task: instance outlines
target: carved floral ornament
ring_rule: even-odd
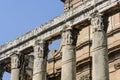
[[[102,19],[103,14],[102,14],[97,11],[95,11],[95,12],[91,14],[90,18],[93,29],[92,27],[93,31],[93,33],[97,31],[103,31],[104,27],[103,22],[103,17]]]

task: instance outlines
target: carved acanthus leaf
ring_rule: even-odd
[[[65,29],[64,31],[63,29],[62,38],[62,45],[75,45],[76,44],[77,34],[76,36],[77,32],[72,29]]]
[[[48,48],[47,44],[43,41],[38,40],[35,42],[34,49],[34,57],[37,58],[44,58],[45,57],[48,50]]]
[[[11,66],[12,70],[14,68],[19,68],[20,66],[20,64],[19,55],[15,54],[11,56]]]
[[[101,14],[97,12],[91,15],[91,22],[93,29],[92,27],[93,31],[93,32],[100,31],[102,31],[104,28],[103,21],[102,14]]]

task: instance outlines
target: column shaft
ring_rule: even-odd
[[[104,26],[102,15],[98,14],[95,14],[92,18],[91,22],[92,24],[93,36],[92,34],[93,38],[93,46],[92,44],[93,50],[93,55],[92,53],[93,60],[92,58],[93,62],[92,64],[93,68],[93,80],[109,80],[109,72],[108,68],[109,70],[108,63],[108,53],[107,42],[107,38],[106,34],[104,30],[105,24]]]
[[[1,63],[0,65],[0,80],[2,80],[4,72],[4,68],[2,67],[4,67]]]
[[[68,30],[63,31],[62,36],[62,43],[63,47],[62,48],[62,75],[61,73],[62,77],[61,75],[61,80],[76,80],[76,58],[75,49],[76,39],[76,35],[73,34],[74,31],[72,29],[68,29]]]
[[[16,54],[14,54],[11,58],[11,80],[19,80],[20,75],[20,71],[19,67],[20,65],[19,56]]]
[[[34,62],[33,75],[33,80],[46,80],[46,71],[47,57],[47,48],[43,42],[36,41],[34,48]]]

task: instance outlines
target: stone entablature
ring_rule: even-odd
[[[119,54],[120,48],[120,38],[119,40],[120,32],[120,0],[97,0],[96,5],[92,3],[95,0],[84,0],[87,2],[85,3],[80,5],[79,7],[71,9],[60,16],[48,22],[40,27],[38,27],[13,41],[9,42],[5,45],[0,47],[0,64],[4,64],[5,65],[0,65],[1,70],[0,79],[2,78],[4,72],[6,71],[10,73],[11,73],[11,80],[48,80],[61,80],[92,80],[90,79],[99,80],[112,80],[119,80],[119,76],[114,76],[117,79],[111,78],[112,75],[116,74],[118,75],[120,70],[120,62],[119,64],[120,58],[120,52]],[[61,43],[58,50],[53,50],[49,51],[48,47],[51,43],[53,41],[60,38],[61,38]],[[50,59],[48,59],[47,60],[48,52],[50,52]],[[30,54],[30,52],[34,52],[34,56]],[[109,58],[109,63],[108,62],[108,56]],[[109,75],[110,72],[110,77],[107,75]],[[108,42],[107,44],[107,40],[108,38]],[[99,9],[99,11],[96,10]]]
[[[37,38],[45,40],[48,40],[54,37],[56,37],[60,35],[62,33],[60,33],[63,29],[63,27],[67,24],[69,24],[71,26],[75,26],[76,24],[83,23],[83,24],[80,25],[84,25],[84,23],[85,21],[89,19],[90,14],[92,13],[94,9],[94,5],[92,0],[89,0],[88,2],[72,10],[71,8],[71,10],[66,12],[60,16],[55,18],[52,20],[31,31],[20,37],[14,40],[9,42],[6,44],[2,46],[0,46],[0,60],[2,60],[9,57],[9,56],[13,54],[12,51],[13,53],[16,49],[20,51],[24,50],[31,46],[33,46],[36,39]],[[97,4],[96,8],[100,10],[99,11],[100,13],[104,13],[105,11],[109,11],[110,8],[112,11],[112,7],[114,9],[119,8],[116,6],[118,6],[120,1],[114,0],[105,0],[107,1],[102,0],[98,0],[96,4]],[[76,26],[79,27],[81,26]]]

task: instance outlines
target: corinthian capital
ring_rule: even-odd
[[[19,55],[17,54],[13,54],[11,57],[11,69],[15,69],[20,67],[20,62]]]
[[[38,58],[44,58],[46,53],[47,50],[48,52],[48,47],[46,43],[42,40],[36,40],[34,44],[34,57],[36,58],[40,57]]]
[[[66,27],[68,28],[64,28],[62,34],[62,45],[75,45],[76,44],[76,40],[77,36],[76,31],[75,31],[70,27]]]
[[[93,28],[91,29],[93,29],[93,33],[97,31],[101,31],[105,29],[104,28],[103,17],[102,18],[103,15],[102,14],[98,12],[93,12],[95,13],[91,14],[91,23]]]

